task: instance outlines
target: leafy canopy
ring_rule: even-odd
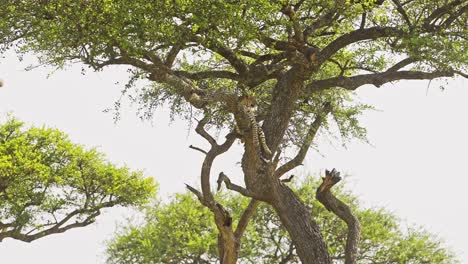
[[[301,137],[306,131],[299,125],[309,121],[308,117],[316,115],[324,100],[334,105],[332,114],[340,129],[342,136],[364,138],[365,130],[358,125],[356,116],[368,107],[351,105],[344,98],[348,92],[364,84],[380,85],[392,81],[404,79],[429,79],[461,73],[466,69],[467,54],[466,29],[466,4],[459,0],[450,1],[440,0],[385,1],[379,0],[346,1],[318,0],[313,1],[219,0],[174,0],[158,1],[130,0],[63,0],[29,1],[7,0],[0,6],[0,47],[4,50],[13,46],[19,54],[33,52],[40,57],[41,63],[62,66],[69,62],[82,62],[97,70],[110,65],[129,65],[135,79],[146,78],[156,82],[141,91],[137,100],[150,108],[145,110],[145,114],[151,114],[152,107],[168,102],[172,105],[173,113],[191,117],[187,101],[197,108],[209,104],[214,113],[210,122],[219,126],[231,126],[233,121],[225,107],[228,102],[226,95],[248,93],[256,96],[261,113],[269,110],[272,96],[271,90],[281,73],[305,62],[300,56],[314,54],[316,68],[304,75],[306,83],[303,96],[296,101],[297,106],[291,124],[290,144]],[[222,91],[211,95],[210,90]],[[358,78],[345,79],[354,76]]]
[[[29,242],[44,236],[91,224],[100,213],[102,209],[118,205],[123,206],[141,205],[155,192],[155,185],[151,178],[144,178],[140,171],[132,171],[126,167],[118,167],[105,160],[104,155],[95,149],[86,149],[82,146],[72,143],[64,133],[58,130],[49,128],[25,127],[24,123],[11,118],[0,125],[0,241],[8,237]]]

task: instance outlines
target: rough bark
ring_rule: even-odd
[[[218,238],[218,251],[221,264],[235,264],[239,257],[239,253],[242,237],[250,220],[259,204],[258,200],[251,200],[240,219],[235,230],[232,225],[232,219],[228,211],[219,203],[215,199],[211,191],[210,182],[211,171],[212,165],[216,157],[227,151],[232,146],[237,134],[233,132],[228,134],[224,143],[220,145],[204,128],[209,119],[209,115],[205,113],[204,119],[200,120],[195,130],[201,136],[208,141],[211,146],[208,152],[202,149],[194,146],[189,147],[200,152],[205,155],[201,171],[201,192],[187,184],[188,189],[195,194],[201,203],[212,211],[217,228],[219,233]],[[218,191],[223,180],[228,187],[232,187],[242,189],[242,187],[232,184],[226,175],[221,172],[218,179]]]
[[[328,210],[332,212],[336,215],[346,223],[348,228],[347,238],[345,250],[345,264],[352,264],[356,263],[358,247],[358,243],[360,238],[360,226],[358,218],[353,214],[351,210],[348,206],[333,195],[330,191],[331,188],[341,180],[340,173],[334,169],[331,171],[327,171],[322,183],[319,187],[316,192],[316,197]]]
[[[262,164],[255,164],[251,162],[253,154],[246,149],[243,159],[243,165],[245,180],[246,184],[250,182],[255,184],[248,184],[247,189],[256,194],[261,194],[261,198],[272,205],[289,234],[296,248],[299,257],[302,263],[310,263],[327,264],[331,263],[331,259],[329,255],[327,247],[317,224],[311,217],[309,210],[293,191],[279,181],[275,173],[270,164],[265,165],[266,169]],[[291,69],[280,77],[276,85],[273,89],[273,95],[271,107],[269,114],[266,118],[263,127],[268,145],[273,152],[277,151],[282,141],[290,120],[292,114],[296,107],[295,103],[298,97],[300,96],[304,81],[303,77],[310,69],[300,66],[296,66]],[[264,193],[266,185],[268,192]]]
[[[299,257],[302,263],[307,264],[328,264],[332,263],[327,247],[317,224],[311,217],[309,210],[291,189],[284,185],[278,185],[277,190],[278,200],[273,201],[272,205],[279,217],[282,223],[288,232],[296,248]]]

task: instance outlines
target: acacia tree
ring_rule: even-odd
[[[175,112],[200,117],[196,130],[210,145],[209,151],[194,147],[205,155],[201,171],[201,191],[190,187],[202,203],[213,213],[219,234],[219,250],[221,263],[235,263],[239,253],[240,239],[259,201],[271,204],[288,232],[303,263],[331,263],[330,255],[318,225],[311,216],[308,209],[295,193],[280,180],[282,176],[301,164],[319,129],[334,120],[344,137],[363,136],[364,130],[357,124],[356,117],[366,106],[350,105],[350,92],[366,84],[381,86],[391,81],[451,77],[466,70],[466,2],[461,0],[406,0],[363,0],[359,1],[337,0],[220,1],[204,0],[145,1],[141,0],[66,0],[32,1],[6,0],[0,8],[0,23],[2,50],[14,46],[19,53],[34,52],[44,64],[62,66],[69,62],[79,61],[97,70],[113,65],[128,65],[133,73],[132,81],[143,77],[154,84],[142,94],[142,99],[151,106],[169,102]],[[252,199],[234,228],[227,208],[216,201],[211,190],[211,167],[216,157],[229,150],[238,137],[243,143],[244,152],[241,159],[245,187],[231,182],[226,174],[219,174],[218,185],[224,183],[228,188]],[[346,250],[346,263],[355,263],[360,224],[348,207],[330,194],[330,188],[339,181],[339,172],[330,171],[317,191],[317,198],[330,210],[346,222],[349,229]],[[212,136],[208,126],[228,129],[225,141],[220,143]],[[282,154],[287,147],[297,148],[296,156],[286,157]]]
[[[144,221],[130,221],[122,227],[106,245],[107,263],[112,264],[126,263],[131,264],[187,263],[217,263],[217,238],[213,231],[216,227],[211,219],[210,211],[201,205],[190,193],[177,194],[168,204],[157,200],[144,209]],[[414,226],[405,230],[396,216],[384,209],[372,208],[364,208],[356,197],[341,188],[334,188],[335,195],[350,205],[362,224],[362,237],[356,259],[356,263],[367,264],[389,263],[438,264],[458,263],[456,259],[443,243],[428,232]],[[272,208],[264,203],[258,207],[249,224],[244,235],[238,262],[251,264],[260,263],[273,264],[300,263],[295,248]],[[319,182],[310,176],[303,181],[289,184],[306,204],[312,208],[311,214],[315,216],[318,224],[323,232],[332,258],[335,262],[343,263],[344,259],[343,249],[346,242],[346,226],[342,221],[337,221],[335,216],[313,198]],[[247,198],[231,193],[218,193],[215,199],[231,209],[233,219],[238,219],[249,202]]]
[[[86,150],[81,145],[73,144],[64,133],[55,129],[45,128],[25,128],[24,123],[14,119],[9,119],[4,124],[0,124],[0,242],[6,238],[11,238],[26,242],[30,242],[46,236],[65,232],[71,229],[92,225],[103,209],[115,206],[125,206],[140,205],[146,202],[152,195],[155,187],[151,178],[144,179],[141,172],[133,172],[125,167],[118,167],[106,161],[103,154],[94,149]]]

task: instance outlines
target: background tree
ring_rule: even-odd
[[[217,263],[217,238],[213,231],[217,229],[211,219],[209,210],[198,203],[189,193],[176,195],[169,203],[155,202],[144,210],[144,221],[137,224],[129,220],[107,245],[107,263],[129,263],[146,264],[169,263]],[[357,257],[357,263],[367,264],[388,263],[430,263],[437,264],[457,262],[451,252],[433,235],[417,227],[405,228],[401,221],[393,214],[383,209],[363,207],[354,195],[338,187],[335,191],[338,198],[349,203],[362,224],[362,236]],[[300,263],[296,251],[292,242],[277,216],[270,206],[263,204],[257,208],[244,235],[239,263]],[[303,182],[294,184],[293,188],[312,210],[310,214],[315,215],[329,247],[332,259],[338,263],[343,263],[347,229],[345,225],[313,198],[319,182],[308,176]],[[219,193],[216,197],[218,201],[230,208],[234,219],[239,219],[249,200],[238,195]]]
[[[72,143],[64,133],[55,129],[45,128],[25,127],[23,123],[15,119],[11,118],[0,125],[0,241],[6,238],[11,238],[23,241],[30,242],[48,235],[64,232],[73,228],[82,227],[92,224],[103,209],[115,206],[123,206],[142,205],[154,192],[155,186],[151,178],[144,178],[141,172],[131,171],[126,167],[119,167],[106,161],[103,154],[94,149],[86,150],[83,146]]]
[[[279,178],[301,164],[320,127],[335,123],[344,137],[364,137],[364,130],[357,124],[356,117],[365,107],[350,104],[349,92],[367,84],[379,86],[392,81],[415,79],[430,79],[460,75],[466,76],[466,11],[468,7],[465,1],[386,0],[338,1],[325,0],[269,1],[196,1],[186,0],[149,2],[140,0],[122,1],[83,0],[25,1],[7,0],[0,7],[0,40],[4,49],[14,46],[19,53],[34,52],[44,64],[63,66],[68,62],[80,61],[97,70],[110,65],[129,65],[133,74],[132,82],[142,77],[155,83],[142,94],[142,101],[152,106],[168,102],[175,113],[187,117],[198,117],[199,122],[196,131],[211,144],[208,151],[193,147],[206,155],[201,171],[201,192],[194,188],[189,188],[213,214],[219,234],[219,250],[221,263],[235,263],[238,256],[239,243],[250,217],[260,201],[271,204],[291,238],[303,263],[331,263],[331,258],[318,224],[311,217],[305,204]],[[245,186],[233,184],[226,175],[220,174],[219,183],[252,199],[234,230],[232,218],[224,206],[216,201],[211,191],[211,167],[216,157],[229,150],[238,137],[244,144],[244,153],[241,159]],[[326,176],[317,194],[320,201],[347,223],[349,229],[346,250],[346,263],[355,263],[359,233],[359,223],[348,207],[333,196],[329,189],[341,179],[336,171],[330,171]],[[225,128],[228,132],[224,142],[218,143],[208,131],[207,127]],[[286,147],[295,147],[298,151],[293,158],[284,156]],[[264,132],[266,141],[259,144],[260,132]]]

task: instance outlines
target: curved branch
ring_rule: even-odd
[[[342,76],[321,80],[313,81],[307,85],[307,89],[312,93],[335,87],[341,87],[350,90],[354,90],[366,84],[372,84],[378,87],[389,82],[401,80],[429,80],[442,77],[453,77],[456,71],[437,71],[431,72],[409,71],[386,71],[386,72],[371,74],[365,74],[348,77]]]
[[[93,209],[78,209],[66,215],[63,219],[58,222],[54,224],[49,228],[34,234],[25,234],[21,233],[19,229],[15,229],[8,231],[4,232],[0,232],[0,242],[5,238],[9,237],[26,242],[31,242],[38,239],[48,235],[62,233],[66,231],[74,228],[83,227],[94,223],[95,219],[100,213],[100,209],[106,207],[110,207],[116,204],[116,202],[107,202],[98,207]],[[77,221],[73,223],[66,225],[67,222],[76,216],[85,213],[91,213],[82,221]]]
[[[217,190],[219,191],[223,182],[225,183],[227,189],[235,191],[247,197],[253,197],[253,193],[251,192],[247,189],[243,187],[232,183],[228,177],[222,172],[220,172],[217,182],[218,185]]]
[[[205,114],[201,120],[199,121],[197,126],[195,129],[196,132],[205,139],[209,142],[213,149],[214,148],[218,146],[218,145],[216,141],[204,128],[204,127],[208,122],[210,118],[208,114],[205,113]]]
[[[348,206],[333,195],[330,191],[331,188],[341,180],[340,173],[334,169],[331,171],[326,170],[326,174],[321,185],[317,188],[316,195],[317,199],[330,211],[336,215],[347,224],[348,230],[345,252],[345,264],[352,264],[356,263],[358,244],[360,237],[360,226],[358,218],[353,214],[351,210]]]
[[[359,41],[375,39],[385,37],[404,36],[406,33],[402,30],[398,28],[394,27],[370,27],[372,28],[359,29],[342,35],[333,41],[320,52],[318,56],[318,62],[319,66],[330,58],[337,52],[341,49],[353,43],[359,42]]]

